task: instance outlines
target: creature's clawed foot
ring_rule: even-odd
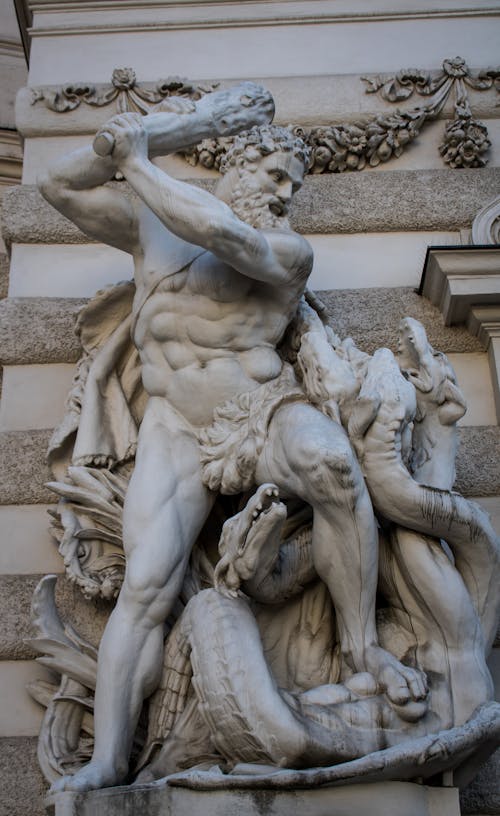
[[[380,691],[385,692],[388,698],[395,706],[404,707],[398,710],[401,716],[405,706],[416,703],[420,704],[414,712],[415,705],[411,705],[408,714],[410,719],[417,719],[417,709],[420,717],[425,713],[426,707],[424,702],[428,693],[427,681],[425,675],[420,671],[406,666],[401,663],[391,654],[378,646],[371,646],[365,651],[366,666],[377,680]]]
[[[124,775],[117,772],[114,766],[96,761],[91,761],[73,775],[67,775],[54,782],[50,790],[51,794],[67,791],[84,792],[113,786],[119,784],[123,781]]]

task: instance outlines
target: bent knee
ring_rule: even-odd
[[[346,437],[343,433],[327,437],[305,436],[294,444],[288,451],[290,467],[305,481],[317,500],[329,500],[340,491],[344,494],[349,493],[356,497],[362,488],[363,480],[358,463]]]

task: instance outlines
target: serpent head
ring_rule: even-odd
[[[433,388],[432,365],[434,358],[434,351],[427,338],[426,331],[420,322],[410,317],[404,317],[399,324],[398,347],[397,359],[401,370],[417,389],[423,392],[428,392]]]
[[[287,513],[285,505],[279,501],[278,488],[273,484],[265,484],[260,486],[244,507],[242,511],[225,522],[219,543],[219,551],[222,557],[216,566],[214,580],[215,588],[223,594],[236,597],[242,581],[250,579],[259,571],[263,575],[270,571],[276,560],[281,542],[281,532]]]

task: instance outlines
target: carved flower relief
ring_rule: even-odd
[[[466,64],[464,59],[460,57],[445,59],[443,65],[443,72],[450,77],[457,79],[458,78],[462,78],[469,75],[469,71],[468,67]]]
[[[440,147],[440,152],[445,162],[453,168],[461,168],[484,167],[488,160],[483,156],[488,150],[491,145],[488,135],[486,126],[482,123],[469,117],[463,117],[448,124],[445,131],[443,143]]]
[[[111,80],[114,87],[120,90],[131,90],[136,84],[136,74],[132,68],[118,68],[113,71]]]

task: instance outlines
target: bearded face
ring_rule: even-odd
[[[277,152],[264,157],[260,156],[255,160],[244,161],[237,167],[233,181],[230,198],[228,202],[235,213],[241,220],[256,228],[266,230],[271,229],[290,230],[288,213],[292,195],[302,184],[304,169],[302,162],[291,153]]]

